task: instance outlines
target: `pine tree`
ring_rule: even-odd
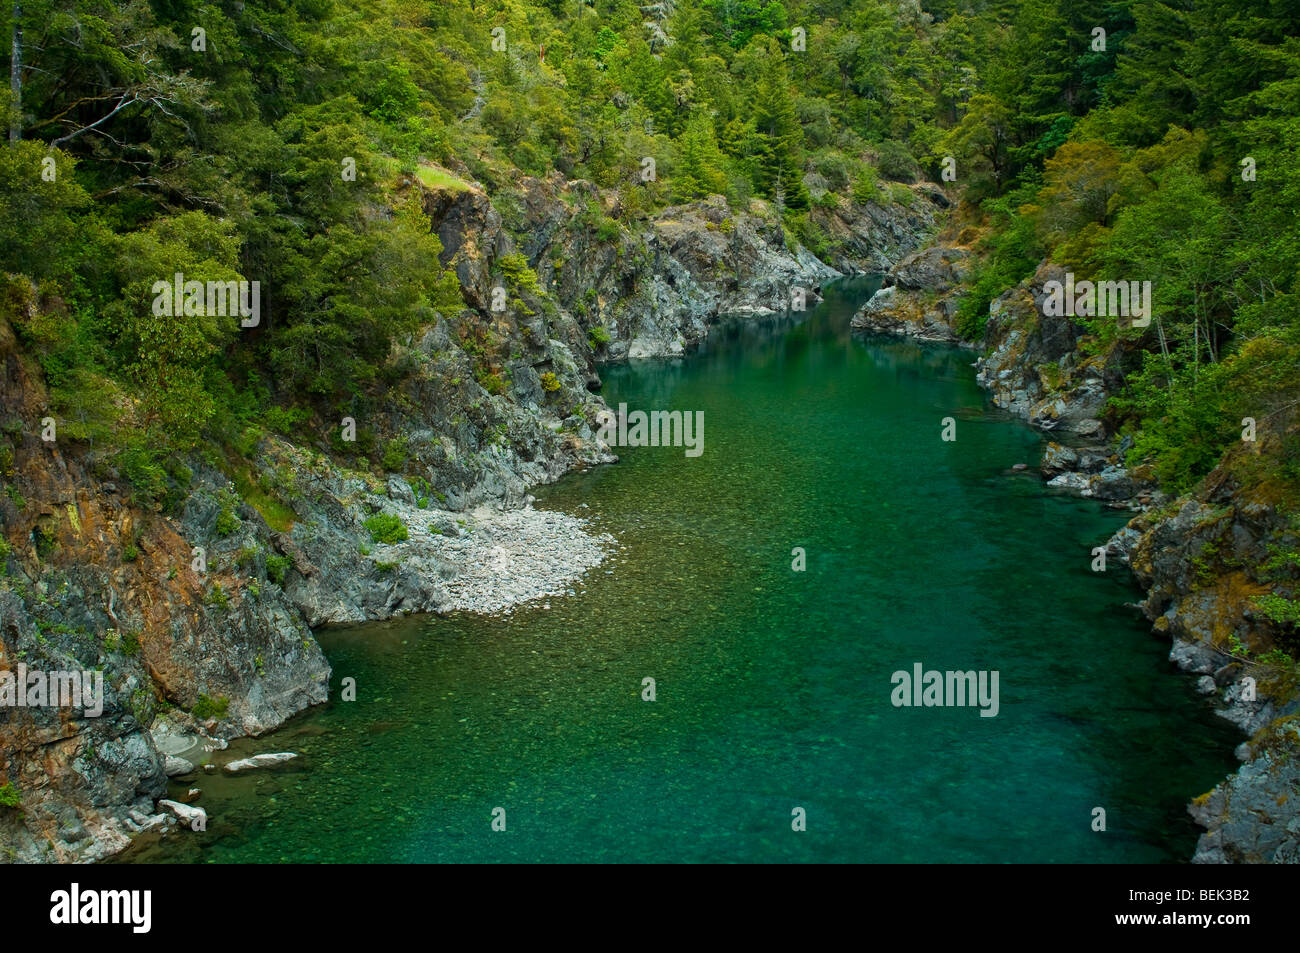
[[[725,193],[727,182],[723,169],[724,160],[718,145],[711,118],[702,112],[697,112],[689,121],[681,137],[678,166],[673,178],[673,196],[680,201],[716,193]]]
[[[803,183],[803,165],[804,149],[803,134],[795,109],[788,73],[781,50],[774,40],[769,40],[762,73],[757,84],[753,111],[756,167],[755,187],[764,195],[773,196],[779,178],[784,190],[786,204],[791,208],[804,209],[809,206],[809,195]]]

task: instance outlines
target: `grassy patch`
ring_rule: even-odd
[[[235,473],[233,480],[241,498],[259,513],[270,528],[278,532],[288,532],[294,524],[296,516],[292,509],[265,491],[251,479],[247,471],[241,470]]]

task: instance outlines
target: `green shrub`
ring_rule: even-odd
[[[236,513],[236,509],[240,502],[238,496],[229,489],[223,489],[220,494],[220,508],[215,525],[216,532],[223,537],[229,536],[239,528],[241,523]]]
[[[539,290],[537,274],[529,267],[526,257],[520,252],[499,257],[497,264],[509,282],[514,288],[535,293]]]
[[[214,699],[204,693],[199,693],[198,698],[191,710],[191,714],[199,721],[205,721],[210,719],[223,720],[228,716],[229,700],[225,695]]]
[[[889,188],[892,201],[896,204],[902,205],[905,207],[910,207],[914,204],[915,196],[913,192],[903,184],[896,182],[890,182]]]
[[[493,395],[500,395],[506,392],[506,384],[499,374],[486,367],[480,367],[475,370],[475,379],[484,390]]]
[[[1278,625],[1300,627],[1300,600],[1290,599],[1271,593],[1258,597],[1257,606],[1261,613],[1271,621]]]
[[[599,242],[606,243],[612,242],[616,240],[620,237],[622,231],[621,227],[617,221],[606,217],[602,217],[597,225],[595,233],[595,237]]]
[[[219,583],[214,582],[205,599],[207,604],[224,609],[229,607],[229,598],[223,586]]]
[[[410,538],[407,529],[400,518],[391,514],[380,513],[367,518],[362,525],[368,530],[374,542],[392,544],[405,541]]]
[[[907,146],[897,140],[889,140],[877,146],[879,168],[882,174],[891,180],[910,183],[915,182],[920,176],[920,168]]]
[[[852,184],[851,195],[853,201],[860,204],[879,201],[880,196],[877,186],[879,179],[879,172],[875,167],[867,163],[863,163]]]
[[[395,437],[387,442],[383,449],[381,457],[381,465],[387,471],[399,471],[403,469],[409,457],[409,449],[408,440],[404,437]]]
[[[279,555],[269,555],[266,561],[266,574],[267,578],[279,585],[282,585],[291,562],[290,557]]]
[[[608,329],[603,326],[597,326],[590,329],[588,333],[588,339],[589,345],[594,351],[600,346],[609,343],[612,338]]]
[[[430,492],[430,486],[426,480],[422,477],[417,476],[410,483],[417,507],[421,509],[427,508],[429,502]]]
[[[544,372],[540,377],[543,388],[546,392],[550,393],[560,390],[561,384],[557,376],[552,372]]]
[[[311,416],[307,411],[297,408],[290,408],[270,407],[265,413],[263,417],[267,429],[287,435],[291,435],[297,432],[301,425]]]
[[[18,791],[11,782],[4,782],[0,787],[0,807],[13,808],[18,808],[22,802]]]

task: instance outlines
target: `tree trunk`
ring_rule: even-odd
[[[22,82],[21,78],[22,60],[22,30],[21,23],[22,11],[21,4],[15,0],[12,10],[11,59],[11,69],[10,84],[11,92],[9,138],[10,143],[21,140],[22,128]]]

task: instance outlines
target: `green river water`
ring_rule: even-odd
[[[590,470],[538,491],[539,506],[579,513],[619,539],[619,550],[569,595],[503,617],[423,617],[317,633],[333,665],[332,700],[345,676],[357,679],[357,702],[330,701],[266,737],[235,742],[231,753],[292,750],[302,755],[288,766],[235,777],[199,776],[210,829],[139,842],[123,860],[204,862],[648,861],[1151,862],[1188,860],[1197,834],[1184,805],[1234,769],[1235,732],[1214,716],[1166,660],[1168,646],[1122,604],[1137,598],[1122,572],[1092,573],[1089,550],[1125,522],[1126,515],[1046,490],[1035,471],[1043,438],[989,406],[975,382],[971,352],[850,333],[849,316],[875,285],[860,279],[832,286],[824,303],[799,318],[724,325],[689,359],[606,368],[604,395],[612,407],[704,411],[704,455],[691,460],[678,448],[626,448],[620,464]],[[985,719],[976,707],[893,707],[891,673],[920,662],[927,668],[999,671],[1000,712]],[[942,417],[957,419],[956,442],[940,440]],[[793,547],[806,550],[806,572],[791,571]],[[805,808],[807,830],[792,831],[792,808]],[[1105,808],[1107,831],[1092,831],[1093,808]],[[643,677],[656,679],[656,701],[641,699]],[[506,830],[491,829],[495,807],[505,808]]]

